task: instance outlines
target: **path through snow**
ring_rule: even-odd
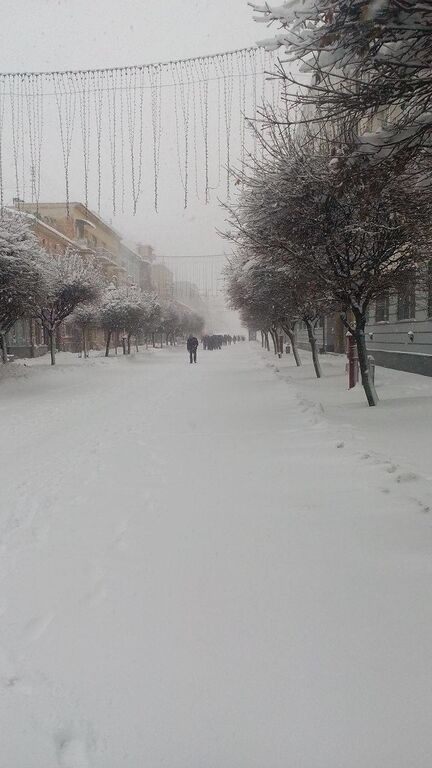
[[[0,385],[1,463],[0,564],[0,764],[13,768],[163,768],[407,768],[428,768],[432,752],[431,708],[432,574],[432,519],[426,512],[429,488],[424,480],[418,502],[413,498],[412,479],[392,471],[391,457],[377,463],[348,445],[322,415],[301,406],[293,388],[270,370],[250,345],[200,355],[199,365],[190,366],[181,350],[150,352],[132,358],[79,360],[65,355],[55,371],[41,361]]]

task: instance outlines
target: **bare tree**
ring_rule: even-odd
[[[296,325],[300,318],[294,294],[284,272],[287,266],[276,263],[274,259],[252,254],[248,255],[244,250],[239,252],[236,259],[232,261],[226,271],[227,294],[232,308],[239,310],[244,323],[259,328],[263,334],[268,347],[268,335],[272,338],[275,355],[281,356],[279,344],[279,334],[281,328],[287,334],[290,339],[294,357],[297,366],[301,365],[296,336]]]
[[[362,380],[369,406],[377,403],[376,392],[369,375],[365,335],[366,313],[370,302],[388,290],[394,290],[413,278],[420,265],[428,259],[430,230],[431,192],[412,176],[406,166],[398,169],[396,160],[382,163],[374,170],[369,164],[334,157],[332,146],[321,139],[317,142],[312,135],[293,138],[278,125],[273,125],[267,158],[241,180],[245,188],[237,206],[231,209],[230,235],[242,249],[270,258],[274,250],[282,253],[285,262],[294,273],[307,274],[318,294],[340,307],[342,320],[357,342]]]

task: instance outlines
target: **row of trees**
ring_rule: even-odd
[[[431,51],[426,43],[425,25],[431,30],[432,12],[423,4],[400,0],[378,3],[356,0],[317,0],[308,3],[294,1],[272,8],[271,3],[256,8],[260,19],[279,22],[282,29],[266,46],[275,48],[285,45],[292,64],[280,63],[277,74],[283,79],[283,103],[279,111],[263,110],[263,127],[259,137],[263,149],[262,160],[252,162],[235,176],[242,191],[237,202],[228,208],[229,229],[225,234],[235,245],[235,256],[228,270],[228,291],[232,306],[240,310],[245,321],[276,337],[277,328],[283,328],[291,339],[298,364],[294,328],[303,319],[308,330],[317,376],[321,375],[314,328],[320,316],[337,311],[357,344],[362,380],[369,406],[377,404],[377,395],[369,374],[365,334],[367,312],[371,302],[424,278],[430,258],[432,196],[430,180],[429,129],[425,114],[419,128],[419,111],[432,100],[432,79],[421,67]],[[391,107],[392,126],[378,122],[365,138],[364,128],[366,117],[370,123],[384,104]],[[294,58],[311,74],[310,85],[301,85],[292,74]],[[399,78],[410,78],[410,86],[394,83],[396,72]],[[410,69],[408,58],[410,49],[419,55]],[[406,15],[417,7],[416,25]]]
[[[105,331],[106,344],[104,353],[108,357],[112,338],[116,341],[121,333],[125,353],[130,354],[132,337],[134,337],[137,350],[139,338],[143,338],[147,342],[150,338],[155,346],[155,335],[165,336],[166,343],[175,344],[176,337],[194,333],[199,334],[203,330],[204,320],[199,314],[173,300],[162,300],[156,294],[142,292],[137,287],[108,288],[104,291],[98,303],[82,304],[73,314],[72,319],[81,330],[82,338],[82,348],[84,357],[88,356],[88,335],[91,330],[101,328]]]
[[[199,333],[203,326],[203,319],[190,309],[173,301],[162,301],[154,294],[145,293],[134,287],[109,287],[90,254],[87,258],[72,250],[54,256],[47,253],[40,245],[26,220],[21,216],[3,211],[0,220],[0,334],[3,363],[8,362],[6,335],[20,318],[25,317],[36,319],[44,329],[49,343],[51,363],[55,365],[56,339],[59,327],[68,318],[81,328],[84,354],[88,353],[87,347],[88,333],[91,328],[102,328],[106,335],[106,354],[108,356],[112,335],[126,334],[127,351],[130,352],[131,338],[146,337],[157,332],[164,333],[167,339],[175,339],[176,335],[192,332]]]

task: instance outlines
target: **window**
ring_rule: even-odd
[[[416,304],[415,287],[412,283],[398,293],[397,312],[397,319],[402,320],[415,319]]]
[[[386,292],[376,300],[375,319],[376,323],[377,322],[389,321],[389,296],[388,292]]]
[[[84,239],[84,223],[82,220],[78,219],[76,222],[76,235],[77,239]]]

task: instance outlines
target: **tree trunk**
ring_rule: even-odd
[[[359,364],[363,386],[367,400],[369,406],[377,406],[379,399],[374,384],[371,379],[370,374],[364,330],[361,328],[357,328],[352,331],[357,344]]]
[[[51,366],[55,365],[56,343],[55,332],[53,329],[49,329],[48,332],[49,341],[49,345],[51,361]]]
[[[291,345],[295,361],[297,367],[300,367],[302,364],[300,356],[298,350],[296,338],[295,334],[295,330],[291,329],[288,327],[283,327],[286,333],[290,340]]]
[[[278,327],[275,326],[272,330],[272,334],[274,346],[275,348],[275,355],[276,353],[279,359],[280,359],[282,355],[283,349],[280,348],[279,337],[279,331]]]
[[[306,325],[307,329],[308,337],[311,349],[313,362],[314,367],[317,379],[322,377],[322,372],[319,357],[317,341],[315,335],[315,329],[313,324],[307,317],[304,321]]]
[[[34,323],[33,319],[29,319],[29,329],[30,351],[30,357],[33,358],[35,357],[35,353],[34,332]]]
[[[277,355],[278,353],[277,336],[273,329],[270,329],[270,335],[272,339],[274,351],[274,354]]]
[[[107,357],[109,356],[109,352],[111,339],[111,331],[108,331],[107,336],[105,353],[105,357]]]
[[[379,399],[374,384],[371,379],[370,374],[364,330],[366,323],[366,307],[363,313],[353,310],[355,321],[355,328],[349,323],[346,312],[341,312],[340,317],[343,324],[353,336],[357,345],[357,350],[362,383],[368,404],[370,407],[378,405]]]
[[[152,333],[152,345],[154,349],[156,346],[156,344],[155,333]]]
[[[129,333],[127,339],[127,354],[130,355],[131,351],[131,333]]]
[[[261,336],[261,344],[264,349],[264,333],[261,331],[260,330]]]
[[[8,362],[7,346],[6,337],[6,333],[2,332],[0,335],[1,337],[1,345],[2,363],[5,364]]]
[[[87,349],[87,345],[86,330],[84,327],[82,330],[82,339],[83,353],[84,359],[88,357]]]
[[[138,336],[135,337],[135,342],[136,352],[139,353],[139,347],[138,340]]]

